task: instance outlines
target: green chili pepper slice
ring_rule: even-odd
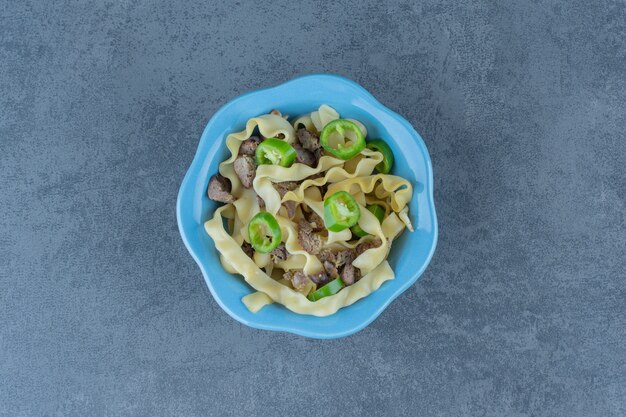
[[[385,208],[379,205],[367,205],[366,208],[369,211],[378,219],[381,224],[385,214]],[[358,223],[351,227],[351,230],[354,235],[358,237],[363,237],[369,234],[363,230],[358,224]]]
[[[380,173],[384,174],[388,174],[391,170],[394,160],[393,152],[389,146],[384,140],[380,139],[373,139],[367,143],[367,148],[381,153],[384,159],[375,167]]]
[[[279,224],[273,215],[267,212],[260,212],[252,218],[248,226],[248,233],[251,245],[255,251],[262,253],[269,253],[281,243],[282,237],[282,233]]]
[[[327,230],[335,232],[339,232],[356,224],[360,217],[360,210],[358,205],[354,198],[346,191],[340,191],[335,193],[324,201],[324,220]]]
[[[276,138],[268,138],[261,142],[257,147],[255,153],[257,164],[262,165],[278,165],[284,167],[288,167],[292,165],[295,160],[297,155],[295,149],[286,141]]]
[[[306,297],[311,301],[316,301],[322,298],[333,295],[340,291],[345,285],[341,278],[337,276],[337,278],[330,282],[313,292]]]
[[[323,129],[320,136],[320,145],[328,152],[339,159],[346,160],[350,159],[360,153],[366,147],[365,139],[360,129],[355,123],[345,119],[337,119],[327,124]],[[333,147],[329,142],[331,134],[336,132],[346,138],[346,133],[350,132],[354,134],[355,138],[349,138],[349,142],[337,144],[337,147]]]

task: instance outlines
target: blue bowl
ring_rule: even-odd
[[[406,120],[377,101],[368,91],[348,79],[334,75],[307,75],[274,87],[247,93],[229,102],[216,112],[204,130],[194,159],[180,187],[177,204],[177,217],[180,233],[187,248],[200,267],[210,291],[217,302],[230,316],[242,323],[255,328],[293,333],[304,336],[323,339],[344,337],[359,331],[370,323],[397,297],[416,281],[428,265],[436,247],[438,230],[433,198],[433,174],[429,154],[421,137]],[[415,230],[412,234],[406,230],[394,243],[388,260],[396,275],[395,279],[385,282],[377,291],[328,317],[319,317],[297,314],[278,304],[269,305],[256,313],[251,313],[240,300],[254,290],[239,276],[224,272],[212,240],[205,232],[203,224],[212,215],[218,204],[208,199],[206,192],[210,177],[218,171],[218,164],[229,156],[224,140],[229,133],[243,130],[248,119],[276,108],[292,117],[316,110],[322,104],[327,104],[336,109],[342,117],[358,119],[366,126],[370,138],[379,137],[385,139],[392,149],[395,157],[393,173],[412,181],[414,193],[410,206],[410,214]]]

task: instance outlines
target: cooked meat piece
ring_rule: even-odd
[[[347,286],[354,284],[357,279],[359,271],[352,265],[350,264],[346,264],[341,272],[341,276],[342,280],[345,284]]]
[[[299,184],[297,182],[293,181],[287,181],[283,182],[280,182],[273,184],[275,189],[277,190],[281,198],[283,198],[285,194],[289,191],[292,191],[298,188]]]
[[[295,215],[296,209],[296,202],[294,201],[285,201],[287,202],[283,203],[284,207],[287,209],[288,217],[291,219],[293,219]]]
[[[310,282],[310,278],[301,271],[297,271],[292,275],[291,280],[292,284],[295,289],[301,291],[301,292],[305,290],[309,284]]]
[[[356,257],[355,251],[351,249],[344,249],[336,251],[333,251],[329,249],[323,249],[320,253],[319,257],[322,262],[326,262],[327,261],[333,264],[338,268],[342,266],[347,263],[352,262]]]
[[[323,220],[317,213],[312,210],[308,213],[304,212],[304,216],[311,226],[313,230],[313,231],[318,232],[324,229],[325,225]]]
[[[270,254],[271,258],[274,263],[280,262],[286,260],[289,254],[288,253],[284,243],[281,242],[275,249],[270,252]]]
[[[333,262],[329,261],[324,261],[323,264],[324,268],[326,272],[329,277],[335,278],[339,276],[339,272],[336,266]]]
[[[285,194],[289,191],[295,190],[299,185],[296,181],[286,181],[285,182],[281,182],[273,184],[275,189],[277,190],[281,198],[283,198]],[[283,203],[288,213],[289,218],[293,218],[295,215],[296,206],[296,202],[292,201],[288,201]]]
[[[320,237],[316,234],[314,234],[310,224],[304,219],[300,219],[298,223],[298,239],[300,244],[305,251],[313,255],[319,254],[321,247],[321,241]]]
[[[318,285],[318,287],[327,283],[332,279],[326,272],[323,271],[315,274],[309,275],[309,277],[312,281]]]
[[[299,231],[302,231],[303,233],[307,233],[311,234],[312,233],[312,229],[309,223],[304,219],[300,219],[298,223]]]
[[[252,258],[254,254],[254,250],[250,243],[244,241],[241,246],[241,247],[244,252],[248,257]]]
[[[324,249],[320,253],[319,257],[323,264],[325,270],[331,279],[341,276],[347,286],[355,282],[359,275],[359,271],[351,264],[357,256],[355,250],[349,249],[345,249],[334,252],[328,249]]]
[[[235,199],[230,193],[231,189],[231,185],[229,180],[220,174],[216,174],[210,179],[208,187],[208,197],[212,200],[224,203],[231,203],[235,201]]]
[[[335,264],[336,260],[336,256],[335,256],[334,252],[329,249],[323,249],[320,253],[319,257],[322,262],[326,262],[327,261],[333,264]]]
[[[380,238],[376,238],[373,240],[361,243],[355,248],[357,253],[357,256],[359,256],[364,252],[372,248],[379,247],[382,243],[381,239]]]
[[[239,151],[239,155],[243,155],[254,156],[257,147],[261,140],[258,136],[252,136],[251,137],[243,141],[240,146]]]
[[[349,250],[340,252],[341,262],[342,260],[344,264],[340,276],[346,285],[351,285],[355,282],[358,275],[358,271],[352,264],[352,263],[356,257],[355,251]]]
[[[320,147],[314,151],[314,156],[316,161],[315,166],[317,166],[317,164],[322,156],[323,156],[323,149]]]
[[[240,155],[234,161],[233,165],[235,172],[241,181],[245,188],[250,188],[252,185],[255,177],[256,171],[256,165],[255,160],[251,156],[245,155]]]
[[[354,250],[348,249],[344,250],[341,250],[337,252],[336,257],[336,264],[339,268],[340,267],[344,265],[349,264],[356,258],[356,254]]]
[[[319,139],[316,135],[303,128],[297,129],[297,138],[300,143],[304,149],[311,151],[315,151],[321,148]]]
[[[298,144],[294,144],[293,146],[296,152],[296,162],[304,164],[312,167],[317,164],[317,160],[315,157],[314,153],[304,148]]]

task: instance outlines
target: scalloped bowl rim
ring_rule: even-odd
[[[180,186],[176,205],[178,227],[184,244],[200,268],[210,292],[220,307],[228,314],[236,320],[251,327],[266,330],[288,332],[311,338],[326,339],[345,337],[363,329],[379,316],[389,304],[416,282],[430,262],[435,251],[438,237],[438,226],[433,195],[433,174],[431,161],[424,141],[411,125],[401,116],[380,103],[374,96],[358,84],[342,76],[327,74],[314,74],[302,76],[272,87],[250,91],[231,100],[216,111],[207,124],[200,139],[194,158]],[[206,184],[209,178],[199,179],[202,164],[212,163],[206,161],[207,153],[214,141],[209,135],[222,118],[235,109],[238,104],[257,96],[261,97],[273,93],[294,94],[288,89],[303,85],[317,84],[316,83],[340,86],[354,90],[363,105],[368,104],[370,108],[382,112],[401,124],[408,132],[421,152],[426,170],[426,180],[425,187],[431,230],[429,231],[430,247],[422,263],[409,278],[403,278],[401,284],[376,305],[366,308],[368,315],[357,317],[348,317],[352,324],[319,329],[310,327],[311,320],[324,320],[322,318],[294,313],[281,306],[281,313],[295,315],[302,318],[292,317],[292,322],[284,323],[268,320],[257,313],[246,314],[239,308],[235,309],[222,299],[222,294],[216,290],[213,280],[220,277],[213,277],[208,273],[209,264],[200,258],[200,253],[207,249],[198,247],[191,240],[189,227],[199,227],[204,234],[203,220],[199,222],[191,221],[192,226],[187,226],[189,222],[189,205],[199,210],[189,198],[197,198],[200,192],[206,199]],[[375,293],[381,290],[389,281],[378,290],[354,304],[339,310],[337,314],[358,304],[367,306]],[[231,130],[220,132],[224,136],[236,130],[231,126]],[[197,185],[201,179],[204,183],[204,188]],[[257,114],[244,116],[249,119]],[[231,275],[222,269],[224,275]],[[263,307],[267,309],[275,305]],[[242,281],[241,276],[235,276]],[[216,252],[215,257],[219,260]]]

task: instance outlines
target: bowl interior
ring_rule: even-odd
[[[300,78],[270,89],[255,91],[239,97],[221,108],[213,117],[203,133],[197,153],[180,190],[177,210],[180,232],[190,252],[202,269],[205,279],[215,299],[226,312],[242,323],[258,328],[291,332],[310,337],[329,338],[345,336],[361,329],[377,317],[384,308],[419,277],[432,257],[437,240],[437,225],[432,196],[432,170],[429,156],[421,138],[405,120],[380,104],[360,86],[344,78],[330,75],[315,75]],[[203,224],[213,213],[218,204],[207,198],[206,191],[210,176],[217,172],[219,163],[229,156],[224,140],[229,133],[243,130],[248,119],[276,108],[292,117],[316,110],[322,104],[327,104],[336,109],[342,117],[358,119],[368,128],[368,138],[380,137],[387,141],[394,153],[395,161],[392,173],[410,180],[414,188],[413,198],[410,204],[410,216],[415,229],[413,233],[406,231],[393,244],[389,260],[397,278],[383,284],[380,289],[352,305],[339,310],[336,314],[323,318],[296,314],[277,304],[267,306],[255,314],[248,311],[241,301],[242,297],[254,290],[240,276],[226,273],[221,267],[218,254],[211,239],[204,231]]]

